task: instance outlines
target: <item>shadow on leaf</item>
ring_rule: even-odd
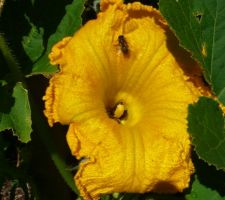
[[[0,107],[0,112],[3,113],[10,113],[11,108],[14,104],[15,103],[15,99],[16,98],[12,97],[13,87],[10,86],[12,85],[0,85],[0,94],[1,98]]]

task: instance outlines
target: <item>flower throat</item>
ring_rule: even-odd
[[[115,104],[112,108],[107,109],[107,114],[108,112],[109,117],[117,121],[118,123],[122,124],[126,121],[124,120],[127,120],[128,114],[128,110],[127,112],[126,105],[125,106],[124,102],[120,101],[119,102]]]

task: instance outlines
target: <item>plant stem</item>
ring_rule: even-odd
[[[73,191],[78,194],[78,190],[76,189],[72,175],[68,170],[66,170],[67,166],[64,160],[61,156],[57,148],[52,141],[50,135],[48,126],[46,120],[44,120],[43,115],[40,111],[40,107],[39,109],[30,94],[30,107],[31,105],[33,123],[36,129],[39,136],[47,149],[48,152],[51,158],[59,172],[67,184],[71,189]],[[9,69],[14,76],[13,76],[16,82],[18,81],[23,83],[24,88],[28,88],[25,81],[24,76],[21,71],[17,61],[16,60],[7,44],[4,37],[0,33],[0,50],[2,53],[9,68]]]
[[[9,69],[14,76],[15,81],[22,81],[23,83],[23,75],[20,70],[19,67],[18,63],[15,58],[10,49],[3,35],[1,33],[0,36],[0,51],[2,52],[3,56],[4,57],[6,62],[7,62],[8,66]]]

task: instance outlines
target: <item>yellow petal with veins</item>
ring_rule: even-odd
[[[66,38],[54,46],[50,56],[51,63],[60,65],[60,72],[52,77],[44,98],[45,102],[45,113],[51,126],[56,122],[69,125],[67,140],[72,153],[77,159],[82,159],[79,170],[74,178],[84,200],[98,200],[101,194],[116,192],[135,192],[142,193],[152,191],[163,193],[170,193],[179,192],[188,187],[191,175],[194,170],[190,155],[190,140],[187,130],[187,123],[188,105],[196,101],[201,94],[184,68],[194,68],[190,65],[190,59],[178,46],[177,42],[158,11],[149,6],[145,6],[139,3],[125,4],[118,0],[102,0],[101,5],[101,11],[96,20],[91,20],[85,25],[72,37]],[[181,57],[176,59],[177,51]]]

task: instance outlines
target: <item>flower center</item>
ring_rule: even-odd
[[[120,101],[113,106],[113,107],[108,109],[108,114],[110,118],[115,119],[118,123],[123,124],[127,118],[128,116],[128,112],[126,108],[126,106],[123,101]]]
[[[115,95],[114,95],[112,99],[108,101],[105,105],[106,107],[106,111],[108,115],[108,117],[116,121],[117,123],[128,126],[128,127],[132,127],[140,121],[142,117],[144,110],[140,100],[132,95],[132,94],[122,91],[120,91]]]

